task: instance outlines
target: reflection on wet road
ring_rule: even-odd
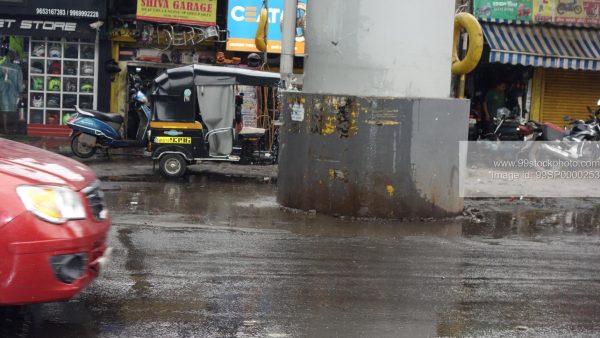
[[[436,222],[381,222],[330,217],[281,209],[275,202],[273,185],[260,183],[197,178],[194,182],[107,182],[103,184],[115,219],[110,241],[115,248],[114,260],[107,271],[89,289],[72,301],[19,309],[4,309],[0,336],[125,337],[420,337],[444,336],[503,337],[541,336],[546,337],[595,336],[600,328],[600,266],[599,212],[593,201],[577,202],[566,212],[548,200],[495,202],[476,200],[468,201],[468,217]]]

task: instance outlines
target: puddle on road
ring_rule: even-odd
[[[499,238],[514,236],[529,237],[566,233],[600,235],[600,209],[595,200],[550,199],[542,200],[479,199],[467,200],[465,216],[439,221],[373,221],[331,216],[282,208],[276,201],[276,185],[235,177],[211,176],[193,176],[180,181],[155,180],[150,182],[103,182],[109,205],[115,215],[132,214],[158,215],[161,222],[169,221],[200,225],[282,230],[304,235],[325,236],[389,236],[393,237],[430,235],[437,236],[481,236]]]
[[[593,236],[600,236],[600,205],[595,199],[568,199],[535,199],[520,201],[513,201],[509,199],[495,199],[467,200],[467,212],[470,216],[463,224],[463,234],[468,235],[490,236],[496,238],[501,238],[514,235],[528,237],[557,234],[575,234]]]

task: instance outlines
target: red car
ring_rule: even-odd
[[[110,257],[111,250],[106,244],[110,221],[99,186],[99,182],[91,169],[77,161],[34,147],[0,138],[0,305],[14,305],[66,300],[74,296],[93,281]]]

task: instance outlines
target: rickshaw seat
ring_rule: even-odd
[[[247,127],[243,127],[239,133],[241,135],[249,135],[258,134],[262,135],[265,134],[266,130],[267,129],[261,128]]]

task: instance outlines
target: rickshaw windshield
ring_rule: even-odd
[[[196,111],[195,88],[193,80],[193,72],[189,69],[185,72],[180,70],[182,67],[168,70],[155,79],[154,84],[155,84],[153,92],[151,96],[154,113],[154,119],[157,121],[174,122],[194,122]]]

